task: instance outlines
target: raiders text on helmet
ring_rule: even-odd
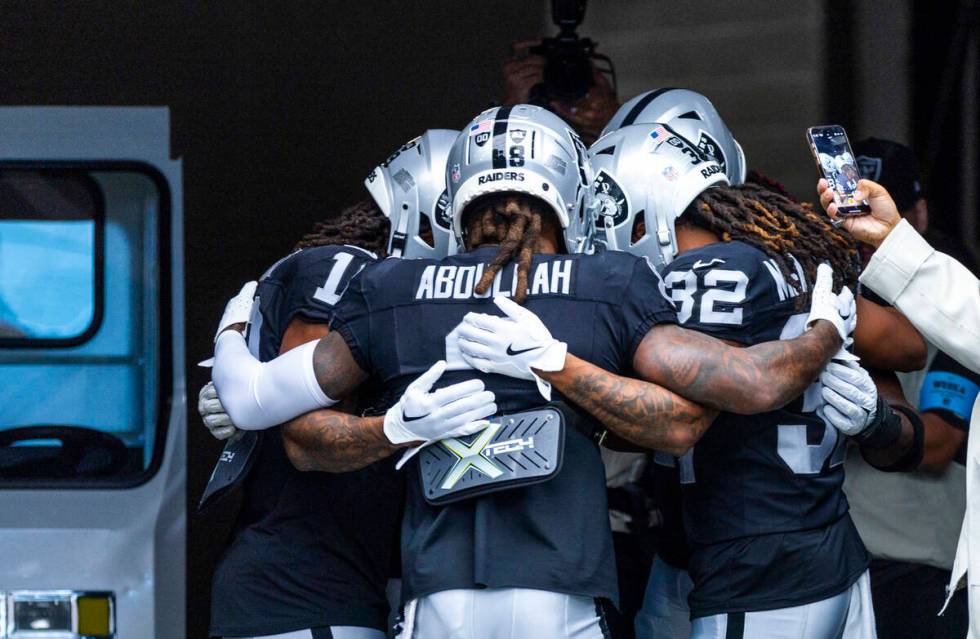
[[[572,128],[557,116],[540,107],[528,105],[493,107],[477,116],[455,140],[447,165],[447,181],[452,207],[452,222],[457,242],[462,245],[462,215],[467,206],[477,198],[490,193],[515,192],[534,196],[548,204],[555,213],[563,230],[565,245],[568,252],[591,252],[595,225],[595,213],[591,187],[593,176],[586,148]]]
[[[393,153],[366,178],[365,186],[391,224],[388,247],[389,255],[407,258],[443,258],[449,253],[451,243],[449,198],[446,188],[446,159],[459,131],[431,128],[420,136],[408,142]],[[427,226],[431,231],[431,245],[422,235]]]
[[[726,173],[731,184],[744,184],[747,169],[744,152],[713,105],[707,97],[694,91],[678,88],[662,88],[640,94],[623,105],[612,118],[603,131],[603,135],[623,127],[638,124],[666,123],[673,126],[678,120],[686,120],[699,126],[699,130],[690,138],[702,151],[715,159]]]
[[[730,183],[720,164],[690,138],[699,131],[698,124],[681,120],[669,124],[643,124],[626,126],[604,136],[589,150],[596,173],[595,189],[599,207],[598,224],[604,229],[608,249],[621,250],[647,257],[658,270],[674,259],[676,253],[675,220],[699,194],[711,186]],[[639,224],[642,220],[644,225],[642,235]]]

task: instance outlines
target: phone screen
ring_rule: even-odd
[[[861,176],[845,131],[841,126],[832,125],[811,128],[806,132],[814,156],[820,171],[835,193],[835,200],[838,205],[838,212],[842,215],[859,215],[871,212],[867,201],[855,198],[854,194]]]

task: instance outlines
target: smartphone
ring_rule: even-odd
[[[868,214],[871,210],[868,201],[855,198],[854,193],[861,176],[845,130],[840,125],[828,125],[808,128],[806,134],[807,140],[819,171],[834,192],[834,200],[838,205],[838,214],[844,216],[854,216]]]

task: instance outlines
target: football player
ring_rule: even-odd
[[[849,332],[826,275],[810,317],[812,329],[798,338],[741,349],[675,326],[673,306],[662,294],[662,283],[645,260],[620,252],[585,255],[594,227],[591,197],[592,173],[583,144],[559,118],[536,106],[492,108],[476,118],[457,139],[447,166],[455,235],[465,252],[439,261],[388,261],[366,268],[353,281],[334,312],[333,330],[310,352],[292,352],[261,365],[248,355],[241,337],[229,330],[217,340],[215,380],[228,409],[273,422],[337,402],[372,377],[400,400],[382,417],[359,417],[320,410],[285,428],[287,450],[308,469],[345,461],[364,465],[413,445],[439,439],[429,431],[437,402],[427,399],[433,378],[444,372],[448,382],[477,376],[492,391],[501,413],[475,439],[451,438],[424,449],[412,462],[402,539],[406,637],[478,637],[603,636],[604,621],[598,601],[617,599],[601,461],[592,436],[600,427],[595,415],[618,434],[676,454],[685,451],[716,414],[656,384],[615,375],[610,385],[593,383],[607,372],[632,372],[681,389],[705,403],[735,410],[769,410],[802,393]],[[589,415],[565,404],[543,404],[551,395],[551,379]],[[769,378],[774,383],[747,397],[743,388]],[[485,342],[469,339],[479,332],[491,336]],[[423,389],[412,381],[425,369]]]
[[[352,639],[384,638],[388,620],[385,588],[394,558],[403,499],[403,486],[390,464],[381,463],[344,474],[300,473],[287,461],[279,426],[263,430],[238,430],[217,399],[213,383],[201,391],[199,407],[206,424],[217,438],[231,438],[216,467],[202,503],[210,502],[237,485],[242,485],[244,498],[234,539],[221,558],[214,574],[210,634],[223,637],[277,636]],[[458,131],[431,130],[398,149],[370,174],[364,184],[374,199],[346,209],[339,216],[319,223],[297,243],[295,251],[275,264],[262,276],[255,291],[243,290],[240,309],[225,321],[250,318],[249,349],[262,361],[324,336],[341,292],[359,269],[385,255],[409,258],[443,256],[448,252],[449,224],[445,209],[445,159]]]
[[[653,470],[662,524],[658,528],[657,556],[650,574],[645,603],[637,619],[637,635],[644,638],[667,635],[681,637],[690,636],[690,613],[686,598],[693,586],[686,571],[688,552],[680,514],[680,487],[673,458],[661,455]],[[747,179],[764,185],[769,190],[785,194],[780,185],[746,170],[746,160],[741,148],[707,96],[686,89],[666,88],[642,93],[627,103],[609,123],[604,134],[632,124],[653,124],[662,122],[689,130],[690,140],[701,153],[718,162],[732,185],[743,184]],[[867,365],[895,370],[914,369],[924,354],[925,342],[904,316],[893,309],[883,307],[866,298],[863,290],[857,301],[859,321],[854,334],[854,346]],[[597,158],[597,195],[605,203],[608,245],[644,253],[644,246],[633,246],[633,240],[650,242],[641,231],[645,222],[638,212],[642,208],[629,199],[604,165],[604,158]],[[609,145],[594,146],[593,151],[609,149]]]
[[[687,536],[692,546],[690,563],[694,586],[690,599],[694,637],[873,637],[873,614],[868,597],[867,555],[850,519],[841,487],[844,438],[838,436],[838,397],[827,407],[819,384],[781,410],[751,417],[724,411],[692,450],[679,460]],[[627,216],[624,245],[665,266],[665,282],[677,306],[680,323],[739,345],[798,335],[806,318],[799,310],[821,260],[829,259],[841,278],[857,278],[853,246],[819,216],[784,197],[752,185],[732,188],[717,162],[695,143],[699,129],[694,123],[674,121],[669,124],[630,125],[603,137],[591,151],[597,164],[627,195],[627,200],[643,212]],[[899,417],[875,395],[859,426],[851,430],[871,464],[895,471],[915,463],[914,424]],[[834,367],[852,370],[847,362]],[[827,422],[816,415],[819,408]]]

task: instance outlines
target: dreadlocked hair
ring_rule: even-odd
[[[517,261],[517,286],[513,294],[515,302],[522,303],[526,300],[528,279],[532,260],[541,232],[543,216],[550,211],[544,203],[533,197],[510,194],[490,194],[477,199],[468,206],[463,218],[468,247],[473,248],[486,244],[499,244],[499,250],[483,273],[475,288],[478,294],[486,293],[498,272],[511,261]]]
[[[370,251],[383,258],[386,254],[390,222],[372,200],[366,200],[357,203],[343,210],[337,215],[316,223],[311,231],[304,235],[295,246],[294,250],[330,245],[351,245]]]
[[[850,236],[831,225],[827,217],[816,212],[809,203],[796,203],[788,197],[755,184],[747,183],[739,186],[722,186],[711,188],[701,193],[677,220],[678,225],[691,224],[714,232],[724,241],[742,241],[763,251],[776,263],[788,283],[793,284],[796,271],[793,258],[798,261],[810,283],[815,281],[817,267],[823,262],[829,262],[834,272],[834,289],[839,290],[842,286],[855,284],[860,271],[856,245]],[[796,301],[798,306],[806,305],[806,296],[799,296]]]

